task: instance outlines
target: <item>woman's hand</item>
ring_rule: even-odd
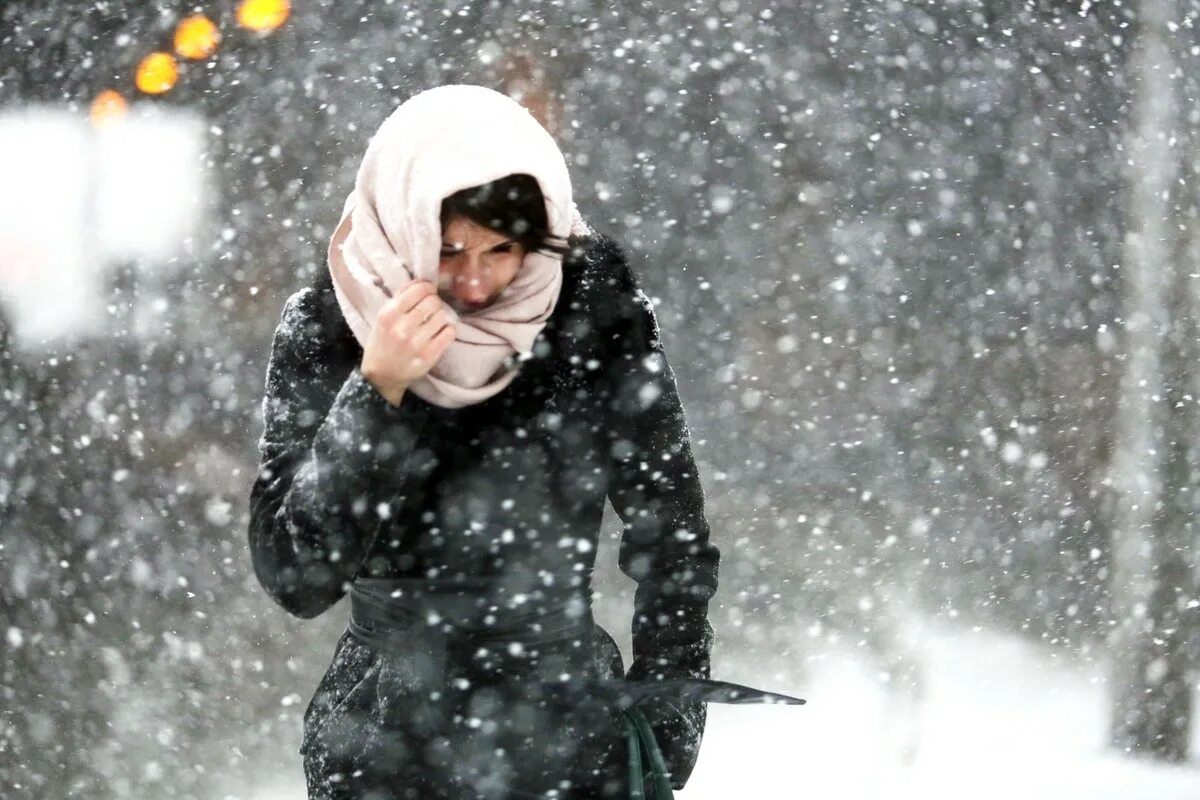
[[[427,281],[413,281],[381,308],[365,348],[360,369],[364,377],[393,405],[398,405],[408,387],[428,372],[437,362],[456,335],[449,311],[437,294],[435,285]]]

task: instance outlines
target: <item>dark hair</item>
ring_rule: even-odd
[[[565,255],[571,249],[564,238],[552,235],[549,230],[544,198],[537,181],[531,174],[515,173],[484,184],[459,190],[444,199],[441,206],[440,217],[443,230],[451,219],[460,215],[478,224],[511,237],[524,247],[527,252],[542,251],[551,254]]]

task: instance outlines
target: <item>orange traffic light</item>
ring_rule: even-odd
[[[208,58],[216,51],[221,39],[221,35],[216,25],[206,15],[197,13],[182,20],[176,28],[174,39],[175,52],[185,58],[200,60]]]
[[[176,60],[171,54],[163,52],[154,52],[144,58],[137,68],[135,83],[138,89],[148,94],[162,94],[173,88],[178,78],[178,66]]]
[[[290,12],[290,0],[243,0],[238,8],[237,17],[239,24],[246,28],[259,32],[268,32],[277,29],[285,22]]]

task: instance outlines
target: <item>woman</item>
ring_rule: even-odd
[[[286,301],[268,365],[260,469],[252,491],[250,539],[256,575],[273,598],[293,615],[313,618],[350,593],[351,621],[305,714],[302,747],[311,798],[542,798],[630,797],[630,761],[641,753],[630,733],[627,693],[588,703],[627,679],[660,694],[639,704],[674,788],[682,788],[695,764],[706,716],[701,695],[680,688],[672,698],[658,679],[689,679],[693,690],[709,677],[713,633],[707,607],[717,585],[719,550],[709,539],[703,497],[673,376],[662,349],[654,313],[619,246],[589,230],[574,209],[565,161],[551,138],[517,102],[484,87],[453,85],[418,93],[399,107],[372,139],[330,246],[328,272]],[[590,579],[605,499],[624,521],[618,564],[636,583],[632,664],[626,673],[614,640],[592,619]]]

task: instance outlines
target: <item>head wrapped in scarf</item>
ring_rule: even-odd
[[[386,119],[371,140],[329,246],[328,261],[337,300],[350,329],[364,349],[378,312],[387,301],[415,279],[437,283],[442,239],[440,216],[442,201],[451,194],[520,172],[535,177],[545,200],[549,234],[562,238],[590,233],[574,205],[566,161],[551,136],[523,106],[505,95],[482,86],[454,84],[423,91],[406,100]],[[415,395],[435,405],[456,408],[484,401],[503,390],[517,374],[515,355],[528,353],[555,306],[562,283],[562,256],[528,250],[516,277],[488,307],[455,319],[456,338],[428,374],[408,387]]]

